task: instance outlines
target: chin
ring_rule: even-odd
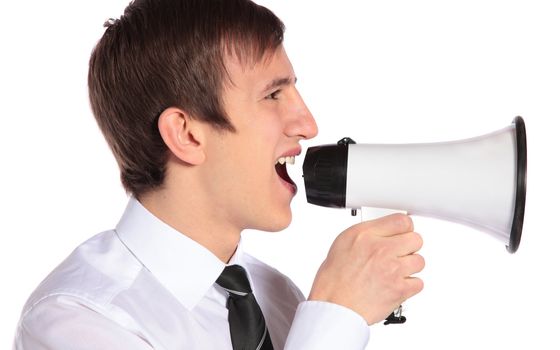
[[[276,232],[281,231],[287,228],[291,224],[292,218],[292,214],[290,209],[287,213],[282,213],[283,215],[278,214],[274,217],[267,218],[267,222],[263,225],[262,223],[258,229],[258,230],[270,232]]]

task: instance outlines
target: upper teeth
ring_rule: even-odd
[[[286,163],[287,164],[295,164],[295,156],[290,156],[286,157],[280,157],[277,161],[276,163],[278,163],[282,165]]]

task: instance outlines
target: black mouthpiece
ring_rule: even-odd
[[[356,144],[351,138],[343,138],[336,144],[325,145],[310,147],[307,151],[303,166],[303,175],[307,199],[308,203],[326,207],[331,207],[344,208],[346,204],[347,169],[348,159],[348,144]]]

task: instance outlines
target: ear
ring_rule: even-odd
[[[171,152],[178,158],[191,165],[198,165],[204,162],[205,156],[203,146],[204,134],[199,122],[194,120],[184,111],[178,108],[170,107],[163,111],[160,115],[158,121],[158,128],[163,140]]]

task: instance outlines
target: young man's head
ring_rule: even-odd
[[[242,228],[279,229],[290,223],[289,203],[293,195],[292,187],[280,178],[285,169],[275,170],[275,162],[281,157],[299,152],[299,140],[316,135],[316,124],[294,86],[296,78],[282,45],[284,25],[272,12],[247,0],[136,0],[130,4],[120,19],[109,21],[106,32],[94,50],[90,62],[89,85],[92,109],[99,125],[117,159],[125,189],[138,198],[166,187],[178,193],[198,194],[196,206],[214,209],[216,214]]]

